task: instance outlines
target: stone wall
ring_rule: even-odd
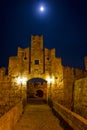
[[[52,85],[52,96],[54,103],[56,101],[62,104],[64,101],[64,89],[63,76],[63,70],[61,58],[54,58],[53,60],[52,58],[52,62],[51,66],[52,64],[51,68],[52,74],[54,77],[54,81]]]
[[[20,101],[20,94],[18,90],[18,87],[14,84],[13,83],[8,81],[9,82],[5,81],[4,82],[0,82],[0,116],[1,116],[10,109],[18,102]]]
[[[24,75],[29,73],[29,61],[30,63],[29,54],[29,48],[25,48],[25,49],[19,47],[18,49],[18,53],[17,56],[13,56],[9,57],[9,63],[8,70],[8,74],[13,76]]]
[[[0,130],[14,130],[15,126],[15,125],[19,119],[23,111],[23,107],[21,102],[19,103],[14,107],[6,113],[0,118]]]
[[[3,68],[0,68],[0,80],[1,82],[4,78],[6,72],[6,68],[5,67],[1,67]]]
[[[74,73],[73,72],[74,68],[68,67],[63,67],[63,75],[64,89],[64,104],[67,108],[72,109],[73,105],[73,93],[74,89],[73,91],[74,83]]]
[[[21,59],[19,57],[15,56],[11,57],[9,57],[9,60],[8,73],[11,77],[12,76],[16,75],[17,77],[18,73],[22,72],[21,71]]]
[[[31,73],[35,73],[38,74],[36,73],[41,74],[43,73],[44,63],[43,50],[43,36],[32,36],[31,39],[31,56],[30,54],[31,60],[31,65],[30,69]]]
[[[25,74],[26,72],[27,74],[31,71],[29,69],[30,65],[29,67],[30,61],[30,48],[20,48],[19,46],[18,51],[18,53],[17,53],[19,60],[20,58],[20,62],[19,65],[20,63],[21,72]]]
[[[87,72],[87,56],[84,57],[84,59],[85,69]]]
[[[82,78],[84,79],[80,79],[75,81],[74,92],[74,111],[84,117],[87,118],[87,78]]]
[[[57,103],[53,103],[53,110],[55,110],[58,114],[59,115],[74,129],[72,130],[87,130],[87,119],[84,118],[74,112],[71,111],[65,107]]]
[[[0,74],[0,116],[1,116],[11,108],[18,102],[20,101],[20,93],[19,88],[16,82],[14,81],[12,81],[12,77],[11,77],[7,75],[5,75],[5,68],[1,68],[3,69],[0,69],[1,74],[0,72],[1,76]]]
[[[74,70],[75,80],[86,77],[87,75],[87,71],[77,68],[75,69]]]

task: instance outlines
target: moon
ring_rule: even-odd
[[[40,11],[43,12],[44,10],[44,6],[40,6]]]

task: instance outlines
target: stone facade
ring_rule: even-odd
[[[87,78],[82,78],[84,79],[80,79],[75,81],[74,90],[74,111],[79,114],[85,117],[86,119],[87,117]]]
[[[0,71],[0,90],[2,91],[0,95],[0,97],[2,100],[0,103],[0,105],[4,104],[4,106],[10,102],[11,105],[10,106],[15,103],[19,102],[19,100],[24,100],[24,101],[30,96],[28,95],[33,93],[33,95],[36,99],[38,97],[37,93],[38,91],[42,91],[43,93],[43,97],[39,97],[47,99],[47,103],[49,100],[49,99],[54,102],[57,102],[72,110],[72,109],[76,108],[74,106],[74,97],[76,94],[74,95],[74,91],[76,93],[74,84],[78,79],[82,79],[83,81],[83,78],[87,77],[87,57],[85,57],[85,66],[86,70],[76,69],[72,67],[63,66],[62,64],[62,60],[60,57],[56,57],[55,50],[55,48],[51,49],[43,48],[43,36],[32,36],[31,39],[31,44],[30,48],[24,48],[18,47],[17,55],[9,57],[8,69],[8,73],[6,76],[5,68],[1,68]],[[28,84],[31,79],[35,78],[38,79],[36,78],[43,79],[45,82],[45,86],[44,84],[42,88],[39,84],[37,87],[34,87],[34,83],[32,86],[29,84]],[[23,82],[23,80],[25,77],[27,81]],[[5,94],[6,96],[2,96]],[[85,94],[84,97],[85,99]]]
[[[74,89],[73,91],[75,77],[74,74],[74,68],[67,67],[63,67],[63,74],[64,88],[64,104],[67,108],[72,109],[73,107],[73,95]]]
[[[6,73],[5,68],[1,68],[0,71],[0,117],[2,115],[15,105],[15,104],[19,102],[20,100],[18,97],[20,96],[19,91],[17,85],[13,82],[11,81],[11,77],[10,77],[7,75],[5,75],[5,71]]]
[[[9,58],[9,64],[8,71],[8,75],[12,77],[26,77],[27,79],[27,81],[33,78],[41,78],[47,81],[50,79],[48,78],[54,78],[52,79],[56,81],[53,84],[52,82],[51,90],[52,92],[52,88],[54,91],[51,96],[53,95],[53,99],[55,100],[55,99],[61,102],[63,102],[64,97],[63,82],[63,69],[62,65],[61,58],[59,58],[55,57],[55,49],[52,49],[50,50],[46,48],[43,48],[43,36],[32,36],[31,39],[31,46],[30,48],[26,48],[24,49],[19,47],[18,50],[17,56],[13,56]],[[47,82],[48,94],[47,96],[49,96],[50,83]],[[58,96],[57,96],[57,92],[60,95]],[[56,96],[54,96],[55,94]],[[54,86],[56,87],[53,87]]]

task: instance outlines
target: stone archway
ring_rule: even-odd
[[[38,99],[43,100],[45,100],[47,103],[47,81],[43,79],[39,78],[33,78],[29,80],[28,79],[27,86],[27,101],[29,102],[30,99],[36,100],[36,99],[40,100]]]

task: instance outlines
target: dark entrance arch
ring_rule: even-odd
[[[37,101],[42,100],[43,100],[47,102],[47,81],[43,79],[39,78],[33,78],[29,80],[28,79],[27,86],[27,101],[29,104],[30,100],[35,100],[33,101],[39,100]]]
[[[36,93],[37,91],[36,96],[41,97],[43,97],[44,94],[42,90],[37,90]]]

